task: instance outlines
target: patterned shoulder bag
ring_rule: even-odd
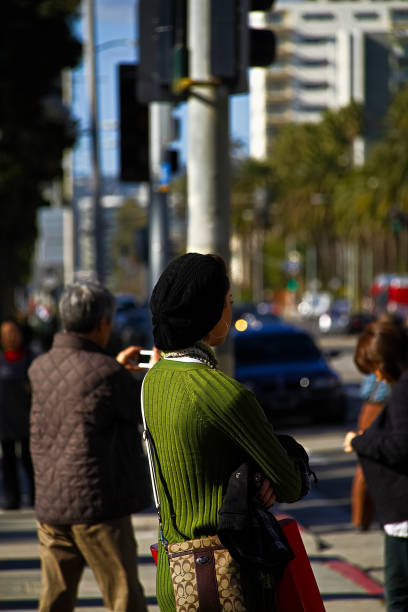
[[[217,535],[211,535],[170,544],[164,536],[158,491],[155,464],[159,467],[158,459],[154,444],[146,423],[143,399],[143,381],[141,393],[141,406],[144,430],[143,435],[146,445],[154,500],[159,522],[160,543],[164,548],[169,561],[177,612],[197,611],[201,612],[246,612],[240,577],[240,566],[232,557]]]

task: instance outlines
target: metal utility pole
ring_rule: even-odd
[[[193,82],[201,83],[190,87],[188,102],[188,119],[189,125],[187,170],[188,178],[188,213],[187,250],[203,253],[215,252],[221,255],[229,265],[230,251],[229,246],[230,224],[230,179],[229,156],[229,101],[227,88],[215,81],[211,73],[211,0],[188,0],[188,11],[190,62],[190,76]]]
[[[73,191],[73,153],[70,149],[63,154],[62,198],[64,206],[63,213],[63,255],[64,275],[63,273],[64,284],[71,283],[74,279],[75,258],[74,245],[74,234]],[[63,103],[69,107],[72,105],[72,74],[71,70],[67,69],[62,72],[62,95]]]
[[[149,216],[149,293],[150,295],[161,273],[169,261],[170,256],[169,239],[168,205],[169,169],[165,160],[164,156],[171,139],[171,114],[172,104],[165,102],[152,102],[149,106],[150,138],[149,148],[150,152],[150,193]]]
[[[87,34],[87,41],[85,47],[88,71],[87,69],[89,96],[90,126],[91,147],[92,193],[92,218],[94,245],[94,264],[92,273],[102,284],[104,281],[103,250],[103,230],[101,200],[101,188],[99,146],[98,117],[98,107],[96,75],[95,32],[94,26],[95,22],[94,0],[84,0],[84,5],[86,14]]]
[[[227,88],[212,77],[211,70],[211,0],[188,0],[188,45],[190,52],[190,76],[192,80],[188,101],[188,119],[189,125],[187,170],[188,182],[188,206],[187,251],[203,253],[217,253],[223,257],[228,267],[230,262],[230,179],[229,146],[229,101]],[[229,374],[233,372],[232,342],[228,342],[217,351],[221,368]]]

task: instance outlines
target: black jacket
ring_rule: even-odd
[[[94,343],[72,333],[56,334],[51,350],[34,360],[29,371],[32,393],[30,441],[35,473],[36,499],[34,504],[38,521],[50,524],[96,523],[125,516],[147,506],[150,498],[147,468],[138,427],[140,419],[138,400],[139,390],[134,378],[126,369]]]
[[[362,466],[369,490],[375,502],[379,520],[384,524],[408,520],[408,371],[405,371],[399,380],[393,386],[391,395],[383,410],[368,429],[362,434],[354,438],[352,445],[356,451]]]
[[[257,568],[270,571],[278,579],[281,575],[283,570],[294,556],[289,544],[278,522],[272,513],[265,509],[257,494],[256,478],[257,467],[246,461],[230,477],[223,503],[219,512],[219,524],[217,532],[223,544],[240,564],[253,569]],[[302,488],[300,497],[304,497],[310,489],[310,477],[315,474],[310,470],[308,455],[301,445],[296,442],[291,436],[278,435],[278,439],[298,465],[302,476]],[[263,476],[259,474],[261,482]]]
[[[269,570],[276,578],[280,578],[284,568],[294,556],[289,544],[275,517],[265,509],[260,501],[256,496],[255,479],[255,471],[249,463],[244,463],[231,475],[223,502],[219,512],[219,524],[217,532],[221,541],[228,550],[233,558],[243,566],[253,570],[257,569]]]

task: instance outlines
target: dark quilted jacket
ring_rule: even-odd
[[[140,416],[137,385],[132,375],[94,343],[71,333],[56,334],[51,350],[34,360],[29,370],[33,396],[30,429],[30,443],[35,472],[36,496],[35,508],[38,521],[50,524],[96,523],[125,516],[146,506],[145,487],[146,483],[145,464],[138,427]]]

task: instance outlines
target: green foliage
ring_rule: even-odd
[[[337,112],[327,111],[323,116],[321,122],[314,124],[286,125],[280,130],[270,158],[271,172],[275,175],[277,198],[281,212],[281,219],[284,230],[288,234],[293,233],[302,240],[312,242],[319,239],[323,228],[328,229],[334,226],[333,194],[337,185],[351,170],[353,163],[353,141],[363,130],[363,120],[361,108],[356,104],[352,105]]]
[[[269,234],[265,239],[263,256],[264,260],[264,284],[266,288],[273,290],[281,289],[285,285],[286,277],[283,268],[283,264],[285,257],[285,245],[283,239],[273,234]]]
[[[147,211],[143,208],[133,199],[129,198],[124,203],[118,210],[116,218],[117,228],[113,241],[114,254],[118,257],[135,257],[135,232],[141,228],[145,227],[147,223]]]
[[[264,221],[264,273],[266,286],[275,287],[283,281],[281,269],[284,253],[278,246],[286,238],[295,240],[298,249],[313,246],[316,251],[320,281],[328,281],[334,273],[335,245],[353,243],[359,247],[369,250],[379,266],[374,273],[407,269],[408,252],[403,250],[408,243],[408,229],[406,223],[408,207],[408,83],[396,94],[385,119],[382,140],[372,147],[364,164],[360,166],[354,162],[354,149],[358,138],[364,135],[364,108],[355,103],[336,111],[327,111],[318,123],[284,125],[277,135],[269,158],[264,162],[243,159],[235,168],[232,199],[235,231],[242,236],[249,236],[256,226],[255,195],[259,186],[267,191],[267,215]],[[375,254],[375,245],[383,245],[381,258]],[[395,231],[397,218],[401,220],[398,226],[398,238]],[[367,277],[366,271],[360,270],[359,275]]]
[[[30,260],[36,234],[36,209],[45,203],[43,196],[44,185],[61,175],[61,163],[63,150],[73,145],[75,138],[75,125],[61,101],[61,70],[75,66],[81,55],[81,45],[72,33],[70,22],[79,6],[79,0],[2,0],[2,35],[0,43],[0,201],[6,214],[1,217],[0,227],[0,281],[4,291],[12,291],[13,287],[25,281],[30,269]]]
[[[172,180],[170,186],[170,190],[172,198],[172,202],[174,207],[174,213],[181,219],[185,219],[187,215],[187,178],[185,174],[178,176]]]
[[[381,142],[372,148],[364,166],[350,170],[347,175],[337,182],[335,194],[336,218],[336,229],[341,236],[363,237],[374,232],[391,233],[390,210],[395,207],[402,211],[408,211],[408,125],[406,109],[408,105],[408,84],[399,91],[390,107],[386,118],[384,136]]]
[[[265,223],[267,214],[267,202],[272,199],[273,187],[272,175],[269,166],[266,162],[248,158],[234,160],[233,164],[231,192],[232,210],[232,226],[235,231],[241,234],[247,234],[251,232],[255,226],[263,225]]]
[[[112,290],[116,292],[131,293],[139,297],[143,297],[146,289],[141,263],[137,260],[136,249],[136,244],[138,232],[147,225],[147,214],[146,209],[141,208],[135,200],[130,198],[117,210],[116,223],[116,231],[113,238],[112,252],[114,264],[112,279]]]
[[[386,120],[386,128],[384,140],[373,151],[368,163],[375,168],[379,183],[379,193],[389,206],[396,204],[403,210],[408,210],[408,121],[407,117],[408,99],[408,83],[398,93],[390,107]]]

